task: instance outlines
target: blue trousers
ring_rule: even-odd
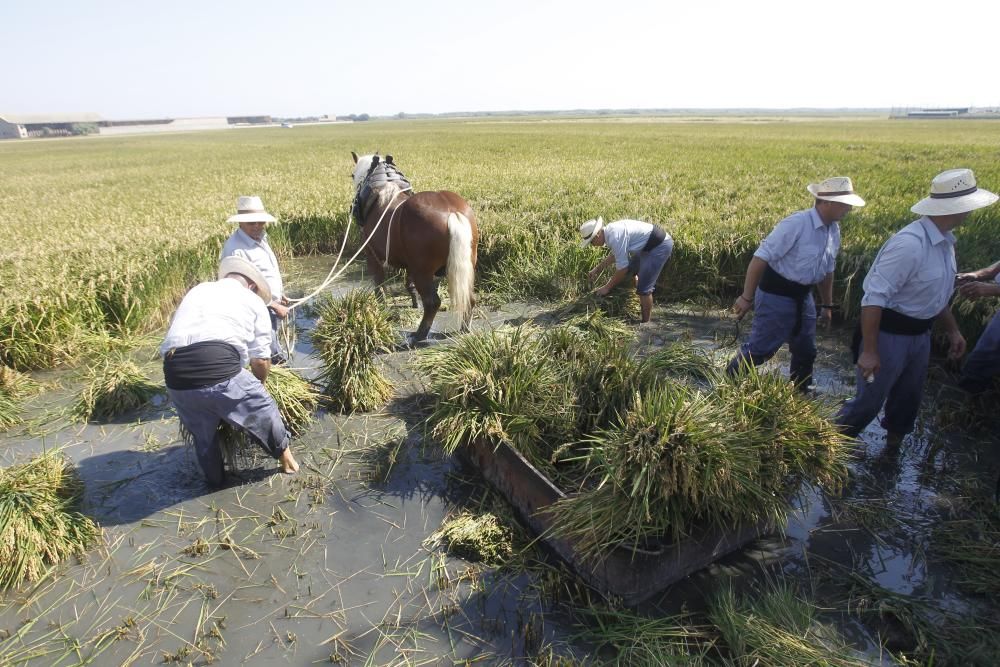
[[[278,327],[280,322],[274,311],[269,308],[268,311],[270,317],[272,333],[271,340],[271,350],[272,360],[276,357],[284,357],[286,356],[280,344]]]
[[[930,350],[930,332],[915,336],[892,334],[880,331],[878,335],[878,351],[880,359],[880,370],[874,377],[874,382],[868,383],[861,375],[860,369],[856,370],[856,395],[842,406],[835,420],[849,436],[856,437],[878,414],[884,403],[885,413],[881,424],[888,432],[902,436],[912,431],[919,411],[928,366]]]
[[[219,423],[223,420],[247,433],[273,458],[278,459],[287,447],[290,439],[277,406],[260,381],[244,368],[239,374],[228,380],[208,387],[186,390],[168,389],[168,394],[182,424],[193,436],[197,458],[208,482],[215,486],[222,486],[224,479],[222,452],[215,439]]]
[[[975,347],[966,360],[959,383],[960,387],[972,393],[981,393],[991,387],[995,376],[1000,375],[1000,311],[994,316],[977,342]]]
[[[629,270],[637,276],[636,292],[640,295],[652,294],[656,287],[656,283],[663,268],[671,256],[674,244],[672,238],[665,238],[660,244],[651,250],[639,252],[630,259]]]
[[[797,335],[791,336],[796,323],[797,308],[795,299],[769,293],[757,288],[755,296],[753,321],[749,340],[743,344],[739,353],[729,362],[726,371],[730,376],[736,373],[745,362],[758,366],[773,357],[783,344],[788,343],[791,355],[790,370],[790,379],[802,388],[811,383],[814,362],[817,355],[815,340],[817,316],[814,299],[811,293],[805,299],[802,310],[801,328]]]

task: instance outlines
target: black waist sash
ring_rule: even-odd
[[[910,317],[889,308],[883,308],[880,321],[879,330],[888,333],[897,335],[916,336],[924,334],[931,330],[935,317],[925,319]],[[856,327],[852,341],[852,352],[855,364],[859,358],[862,339],[862,332],[860,322]]]
[[[664,230],[657,225],[653,225],[653,228],[648,239],[641,252],[648,252],[661,244],[666,239],[666,234]]]
[[[805,285],[786,279],[768,264],[759,285],[760,290],[771,294],[793,298],[796,303],[796,322],[791,333],[792,338],[800,333],[805,300],[812,290],[813,285]]]
[[[165,383],[168,388],[176,390],[184,390],[197,389],[214,385],[236,376],[242,368],[240,353],[236,347],[228,343],[220,341],[203,341],[171,350],[166,353],[163,366]]]

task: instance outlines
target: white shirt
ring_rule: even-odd
[[[804,285],[814,285],[820,282],[830,273],[834,271],[836,259],[841,243],[839,224],[835,222],[825,225],[814,207],[794,213],[778,223],[768,236],[764,239],[753,255],[767,262],[769,266],[786,279]]]
[[[283,294],[283,284],[276,258],[267,241],[266,232],[260,241],[256,241],[238,227],[231,236],[226,240],[221,253],[220,259],[230,256],[238,256],[251,262],[261,273],[267,282],[274,300],[279,300]]]
[[[630,255],[635,255],[643,250],[653,229],[653,225],[642,221],[627,219],[623,219],[609,223],[603,228],[605,244],[615,257],[616,270],[628,268]],[[668,234],[665,238],[670,238]]]
[[[170,349],[206,341],[222,341],[233,345],[239,351],[242,365],[246,366],[250,359],[270,359],[271,335],[270,317],[263,300],[234,278],[225,278],[217,281],[201,283],[193,288],[186,294],[174,315],[160,351],[164,356]]]
[[[923,217],[908,225],[891,237],[881,248],[863,283],[864,295],[861,306],[877,306],[891,309],[913,318],[926,319],[936,316],[946,307],[953,292],[956,272],[955,237],[951,232],[943,234],[930,219]]]

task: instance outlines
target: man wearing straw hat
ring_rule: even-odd
[[[912,207],[911,211],[922,216],[892,236],[881,248],[864,281],[860,328],[856,341],[857,367],[856,395],[842,406],[836,420],[848,435],[856,437],[877,415],[885,403],[882,425],[887,430],[887,443],[894,448],[912,430],[918,413],[930,355],[930,331],[935,319],[940,320],[949,340],[949,359],[960,359],[967,346],[949,306],[956,279],[955,238],[952,231],[963,223],[971,212],[997,202],[997,195],[979,188],[970,169],[953,169],[941,173],[932,180],[930,194]]]
[[[789,374],[791,379],[801,391],[807,391],[812,382],[813,365],[817,354],[815,340],[817,317],[827,326],[830,322],[833,306],[833,275],[841,241],[839,223],[853,208],[865,206],[865,201],[854,192],[851,178],[834,177],[806,187],[815,200],[813,208],[796,212],[778,223],[756,250],[747,270],[743,290],[732,307],[739,321],[753,308],[755,312],[749,339],[727,366],[727,373],[732,375],[748,365],[758,366],[768,360],[787,342],[791,355]],[[812,292],[817,287],[821,301],[818,314]]]
[[[259,196],[239,196],[237,203],[237,213],[227,219],[228,223],[238,223],[238,227],[224,244],[220,259],[231,256],[239,256],[251,262],[266,277],[273,299],[267,306],[270,315],[272,335],[270,347],[272,363],[279,364],[286,362],[286,356],[280,345],[278,333],[278,320],[287,318],[288,311],[288,301],[283,295],[283,284],[276,257],[268,243],[265,229],[267,224],[276,222],[275,218],[267,212]]]
[[[971,394],[981,394],[992,386],[994,378],[1000,374],[1000,311],[998,311],[980,336],[974,349],[967,357],[958,386]],[[959,274],[956,281],[960,286],[958,291],[961,297],[972,300],[987,297],[1000,297],[1000,261],[992,265],[974,272]]]
[[[198,461],[209,483],[217,487],[224,483],[223,456],[217,441],[217,430],[221,419],[244,431],[270,455],[280,461],[283,472],[292,473],[299,469],[289,447],[290,438],[275,402],[262,385],[270,369],[271,327],[266,305],[273,298],[266,278],[254,265],[242,257],[232,256],[223,259],[218,270],[218,280],[197,285],[186,294],[174,315],[160,351],[164,359],[164,375],[169,397],[175,407],[181,423],[193,441]]]
[[[631,275],[635,275],[636,289],[640,303],[641,323],[650,321],[654,292],[659,275],[672,253],[674,240],[658,225],[636,220],[623,219],[606,224],[600,216],[580,225],[581,247],[592,246],[596,247],[607,246],[610,251],[607,257],[588,273],[588,279],[593,283],[602,272],[613,264],[616,270],[604,285],[593,291],[598,296],[605,296],[615,287]]]

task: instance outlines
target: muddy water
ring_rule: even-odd
[[[364,415],[320,414],[315,424],[292,444],[303,470],[296,476],[277,475],[270,465],[247,474],[242,484],[215,491],[204,484],[192,454],[178,441],[176,416],[162,396],[152,407],[111,424],[75,426],[57,416],[76,392],[72,373],[51,373],[52,389],[32,403],[33,425],[0,435],[0,458],[4,465],[47,448],[61,447],[77,465],[85,486],[85,511],[104,526],[104,545],[81,562],[56,569],[48,580],[5,594],[0,612],[0,662],[38,664],[153,664],[171,660],[196,664],[450,664],[455,661],[516,662],[547,650],[583,657],[589,648],[573,642],[572,607],[587,597],[538,550],[527,551],[525,571],[499,572],[442,556],[424,543],[455,507],[497,502],[483,485],[425,439],[419,418],[421,383],[408,366],[413,352],[402,348],[384,359],[398,394],[382,412]],[[923,596],[963,610],[977,605],[949,585],[949,573],[925,557],[927,523],[947,500],[937,482],[945,469],[984,466],[981,444],[949,436],[940,453],[930,445],[941,438],[928,414],[918,434],[908,439],[898,457],[882,456],[885,434],[875,425],[864,434],[866,452],[854,466],[846,498],[830,501],[814,490],[803,494],[784,533],[763,540],[672,587],[642,608],[647,614],[697,609],[721,582],[750,582],[777,573],[812,582],[819,571],[854,572],[892,591]],[[725,355],[736,348],[735,324],[716,311],[658,311],[659,323],[639,333],[647,347],[686,337]],[[820,335],[817,381],[821,400],[839,401],[853,383],[842,331]],[[309,291],[326,274],[329,258],[302,258],[289,263],[287,283],[292,296]],[[497,310],[479,309],[474,327],[544,319],[542,306],[512,303]],[[296,311],[291,365],[311,377],[317,366],[305,335],[312,323],[307,308]],[[845,621],[841,628],[861,650],[876,646],[869,630]],[[397,284],[397,306],[410,332],[419,318]],[[347,273],[331,288],[335,293],[363,283],[361,269]],[[439,335],[456,330],[454,317],[445,311],[434,323]],[[151,379],[162,380],[155,361],[147,362]],[[787,371],[787,360],[779,355],[771,364]]]

